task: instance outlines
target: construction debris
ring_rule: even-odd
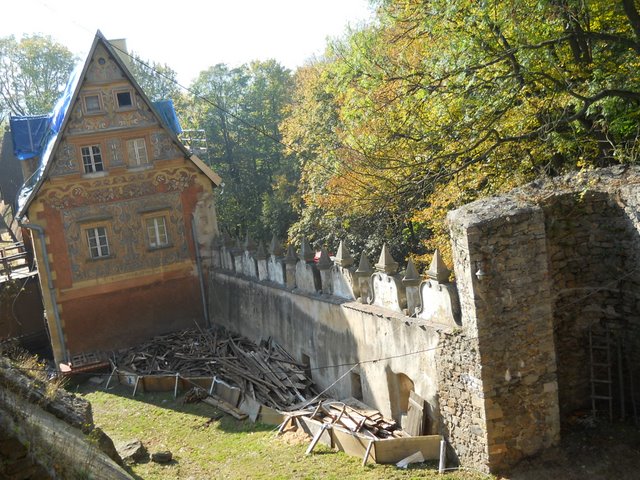
[[[193,403],[197,403],[203,400],[208,397],[208,393],[203,389],[199,387],[194,387],[185,393],[182,399],[183,404]]]
[[[322,422],[323,426],[333,427],[337,426],[354,433],[359,433],[374,439],[400,438],[408,436],[400,428],[394,420],[386,419],[379,411],[367,408],[363,405],[356,407],[344,402],[332,400],[323,400],[312,407],[302,410],[289,413],[289,417],[298,419],[303,417]]]
[[[244,420],[248,418],[248,414],[245,413],[240,410],[227,402],[223,399],[214,395],[209,395],[205,398],[201,400],[204,402],[232,416],[238,420]]]
[[[262,404],[280,410],[286,410],[292,406],[302,404],[315,397],[315,393],[311,387],[312,382],[304,372],[305,366],[297,362],[282,347],[269,340],[258,345],[245,338],[222,329],[189,330],[167,335],[159,336],[139,346],[120,352],[114,360],[118,369],[123,369],[140,376],[167,375],[179,374],[183,378],[207,377],[216,378],[236,386],[242,390],[245,395]]]

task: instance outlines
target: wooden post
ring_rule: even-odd
[[[179,378],[179,373],[176,373],[175,378],[174,395],[174,399],[178,398],[177,397],[178,386]]]
[[[365,466],[366,464],[375,440],[373,438],[369,443],[365,452],[362,463],[362,466]]]
[[[140,375],[136,376],[136,380],[134,386],[134,388],[132,396],[134,396],[134,398],[138,387],[140,376],[138,376]]]
[[[445,473],[446,461],[446,442],[443,438],[440,443],[440,450],[439,467],[438,471],[441,475]]]
[[[331,428],[331,424],[323,424],[316,434],[313,438],[312,441],[309,446],[305,453],[305,455],[310,455],[317,444],[320,439],[320,438],[325,431],[326,430]]]
[[[109,386],[113,376],[116,371],[116,369],[114,365],[112,369],[112,370],[108,378],[108,380],[106,384],[104,389],[105,391],[107,390]]]

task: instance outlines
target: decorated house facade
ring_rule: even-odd
[[[49,119],[35,159],[24,160],[34,168],[18,199],[18,217],[31,234],[39,270],[48,326],[56,363],[69,363],[72,359],[133,344],[153,335],[208,322],[204,297],[203,269],[207,262],[199,254],[208,250],[217,230],[213,193],[221,178],[184,147],[177,137],[180,128],[171,102],[151,102],[134,79],[120,53],[98,31],[83,67],[76,70]]]

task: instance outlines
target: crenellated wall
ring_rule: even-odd
[[[219,237],[211,257],[210,311],[214,322],[256,339],[273,337],[303,361],[309,360],[315,382],[339,398],[362,391],[363,401],[400,420],[406,389],[412,389],[428,401],[431,431],[444,434],[460,464],[484,470],[502,471],[560,441],[563,420],[577,410],[591,409],[589,330],[608,328],[611,332],[614,411],[621,416],[624,404],[629,414],[632,399],[639,398],[640,318],[640,168],[617,167],[536,182],[499,197],[482,199],[448,214],[454,260],[455,283],[449,283],[449,272],[437,252],[425,279],[418,274],[410,261],[402,275],[385,247],[373,269],[364,254],[357,263],[343,243],[334,259],[322,251],[317,262],[304,239],[298,252],[290,245],[286,251],[273,240],[268,255],[262,245]]]
[[[465,465],[488,469],[485,452],[486,437],[481,406],[477,399],[481,386],[475,339],[466,337],[459,324],[459,308],[455,284],[449,283],[449,273],[437,252],[426,279],[418,275],[411,261],[403,273],[398,273],[398,265],[384,247],[374,271],[365,255],[356,263],[345,244],[340,245],[333,259],[323,250],[317,262],[313,261],[315,255],[304,239],[297,253],[292,245],[285,251],[274,238],[267,254],[263,245],[256,246],[248,239],[242,242],[225,237],[218,240],[212,254],[213,268],[210,273],[209,297],[211,321],[257,340],[272,337],[303,363],[308,363],[317,386],[337,398],[356,397],[401,422],[407,411],[409,390],[413,390],[428,402],[428,433],[444,433],[452,446],[453,453]]]

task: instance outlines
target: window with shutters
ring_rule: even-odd
[[[127,141],[127,147],[129,162],[130,167],[138,167],[148,165],[148,158],[145,139],[143,138],[137,138],[128,140]]]

